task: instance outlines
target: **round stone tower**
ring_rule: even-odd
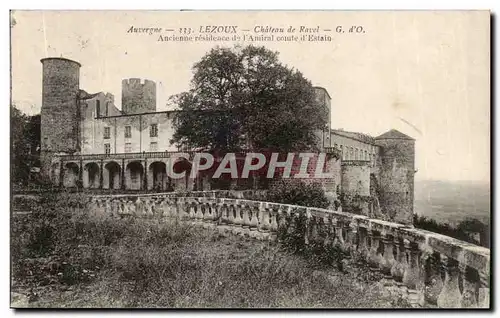
[[[380,146],[380,150],[377,164],[379,168],[379,174],[380,204],[381,210],[389,220],[399,223],[406,224],[413,224],[414,198],[415,151],[415,139],[412,138],[396,130],[391,130],[375,138],[376,145]]]
[[[64,58],[45,58],[41,60],[43,67],[42,92],[41,123],[41,162],[42,174],[47,177],[50,173],[50,165],[53,153],[73,153],[79,150],[78,121],[78,108],[77,101],[79,90],[79,76],[81,64],[77,62]]]

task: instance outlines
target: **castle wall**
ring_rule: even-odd
[[[82,154],[92,154],[105,153],[105,144],[109,144],[110,148],[110,153],[141,152],[160,151],[177,151],[177,146],[169,144],[174,134],[173,121],[175,112],[163,112],[143,114],[118,116],[97,118],[91,117],[86,117],[82,123],[82,133],[83,135]],[[156,137],[150,135],[150,126],[156,124],[158,128],[158,133]],[[110,134],[109,138],[105,138],[105,127],[109,127]],[[130,137],[126,137],[126,126],[130,126]]]
[[[373,167],[376,166],[376,160],[378,153],[378,146],[348,137],[340,135],[332,131],[331,134],[331,139],[332,147],[334,147],[341,150],[343,160],[361,160],[370,161],[370,165]]]
[[[325,119],[327,124],[324,130],[318,131],[316,133],[317,139],[319,144],[323,147],[332,147],[329,131],[331,126],[331,99],[326,89],[322,87],[314,87],[316,95],[316,99],[320,104],[324,106],[326,115]]]
[[[342,192],[352,196],[356,195],[363,196],[370,196],[370,173],[371,169],[368,161],[346,161],[342,163],[341,178],[341,182]]]
[[[139,78],[122,79],[122,111],[126,114],[135,114],[151,112],[156,112],[156,83],[147,79],[142,82]]]

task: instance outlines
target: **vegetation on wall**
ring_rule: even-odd
[[[267,195],[267,201],[308,207],[327,208],[330,204],[321,185],[318,183],[308,183],[296,180],[293,180],[296,182],[289,182],[282,180],[272,186]]]
[[[15,105],[11,105],[10,109],[11,111],[11,179],[13,183],[26,183],[30,178],[30,169],[34,167],[40,167],[39,155],[40,145],[40,115],[28,116],[18,109]]]
[[[490,227],[487,225],[476,219],[467,219],[461,222],[457,226],[453,226],[447,223],[440,223],[432,219],[414,214],[413,219],[413,225],[418,228],[449,236],[454,238],[485,247],[490,248]],[[472,234],[477,233],[479,234],[479,239],[475,238]]]

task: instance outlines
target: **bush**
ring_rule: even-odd
[[[305,209],[296,207],[291,216],[286,216],[285,226],[278,228],[278,239],[282,247],[287,251],[304,257],[308,260],[310,265],[317,266],[336,266],[339,270],[343,271],[342,261],[345,256],[338,245],[334,245],[332,240],[325,241],[325,233],[317,233],[317,237],[310,237],[310,241],[306,244],[307,220],[305,213]]]
[[[270,202],[274,202],[301,206],[323,208],[327,208],[330,204],[321,185],[317,183],[307,183],[296,180],[293,182],[287,182],[283,180],[271,188],[268,193],[268,199]]]
[[[483,246],[489,248],[489,242],[488,238],[489,234],[489,227],[477,219],[467,219],[458,224],[456,227],[446,223],[439,223],[435,220],[413,214],[413,224],[415,227],[441,234],[474,244]],[[481,238],[479,241],[470,235],[473,232],[479,232]]]

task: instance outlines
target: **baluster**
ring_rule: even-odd
[[[341,243],[339,237],[340,230],[339,221],[336,217],[332,217],[331,222],[331,223],[333,230],[333,236],[332,234],[333,239],[331,243],[335,248],[340,250],[341,248]]]
[[[268,210],[270,214],[270,233],[269,240],[274,241],[278,240],[277,239],[277,234],[279,225],[278,224],[279,212],[281,211],[278,209],[272,209],[272,208]]]
[[[350,222],[349,227],[350,225],[349,238],[350,242],[349,245],[350,247],[348,257],[353,259],[356,260],[358,259],[358,248],[357,244],[358,232],[358,227],[357,222],[353,221]]]
[[[478,306],[478,303],[476,297],[476,291],[479,278],[476,271],[469,267],[464,263],[460,263],[459,268],[462,280],[463,285],[461,298],[460,300],[461,308],[474,308]]]
[[[241,206],[241,210],[243,215],[242,220],[242,233],[244,236],[248,236],[250,232],[250,213],[251,213],[249,205],[245,204],[244,204],[242,205]]]
[[[230,226],[229,214],[229,210],[227,204],[223,202],[222,202],[218,204],[219,206],[220,216],[219,221],[218,232],[225,235],[229,230]]]
[[[142,202],[140,198],[136,198],[135,205],[135,207],[134,212],[135,212],[134,216],[138,217],[142,216]]]
[[[188,206],[185,198],[177,198],[175,199],[177,202],[177,210],[179,219],[184,221],[189,219],[189,206]]]
[[[195,221],[196,215],[196,206],[193,201],[188,201],[188,208],[189,214],[188,212],[189,219],[193,222]]]
[[[146,205],[146,209],[147,217],[151,218],[152,217],[154,216],[154,211],[153,213],[154,205],[154,199],[148,199]]]
[[[384,246],[383,252],[383,256],[381,260],[380,268],[386,279],[391,279],[391,270],[395,263],[393,247],[394,240],[392,236],[386,232],[383,232],[382,235],[383,246]]]
[[[305,228],[304,239],[305,245],[310,245],[311,241],[310,233],[311,231],[312,221],[311,219],[312,217],[309,211],[309,209],[306,209],[305,212]],[[297,228],[297,224],[298,224],[297,218],[300,218],[301,215],[300,210],[293,219],[294,221],[294,228]]]
[[[395,232],[394,239],[394,243],[396,254],[395,260],[393,265],[391,269],[391,275],[396,282],[398,286],[401,286],[404,273],[404,269],[406,265],[406,255],[404,252],[404,248],[403,243],[398,235],[397,236]]]
[[[349,244],[347,240],[349,226],[347,220],[343,219],[344,220],[341,220],[337,223],[338,227],[338,233],[340,248],[342,252],[346,255],[349,253]]]
[[[320,226],[318,218],[315,215],[311,214],[310,213],[309,232],[309,244],[314,245],[318,242],[319,238],[319,230]]]
[[[128,211],[129,209],[129,214],[133,216],[137,216],[137,209],[136,202],[129,200],[131,201],[128,201],[129,208]]]
[[[374,231],[370,228],[369,230],[368,228],[368,234],[371,243],[367,258],[368,264],[371,270],[375,271],[379,271],[380,261],[381,258],[379,253],[378,253],[380,237],[378,233]]]
[[[439,253],[433,253],[427,261],[427,270],[426,268],[427,276],[427,280],[425,288],[425,301],[433,305],[437,305],[437,301],[439,294],[443,288],[443,280],[441,274],[441,264],[440,257]]]
[[[130,209],[128,200],[124,199],[122,202],[123,207],[122,211],[123,209],[123,214],[126,215],[130,215]]]
[[[443,288],[441,292],[438,297],[437,303],[439,308],[459,308],[461,296],[459,288],[458,277],[458,262],[451,258],[442,255],[441,259],[443,268],[445,272],[445,279],[443,284]]]
[[[110,199],[108,197],[105,202],[105,214],[112,214],[111,207]]]
[[[219,203],[219,209],[220,213],[219,224],[222,225],[227,225],[229,221],[228,219],[227,206],[223,203]]]
[[[359,240],[358,251],[357,256],[358,254],[357,263],[361,264],[365,261],[366,261],[369,250],[368,249],[368,241],[367,243],[368,237],[368,229],[365,227],[359,227],[358,230]]]
[[[419,300],[419,296],[417,292],[417,286],[419,283],[420,276],[419,278],[420,271],[419,262],[419,250],[417,246],[408,240],[404,241],[405,252],[408,258],[408,259],[403,276],[403,282],[407,288],[408,296],[408,301],[413,305],[417,305]]]
[[[160,204],[160,217],[167,219],[171,218],[171,211],[168,197],[163,197]]]
[[[243,221],[241,214],[241,210],[242,206],[239,204],[237,203],[232,205],[232,214],[234,215],[234,219],[233,223],[234,225],[233,229],[233,233],[236,234],[242,233],[242,229]]]
[[[211,216],[212,217],[211,222],[212,223],[215,225],[217,225],[220,221],[221,215],[220,211],[220,207],[216,202],[212,201],[209,203]]]
[[[177,222],[178,221],[180,217],[179,211],[178,200],[175,198],[170,198],[167,198],[167,204],[168,214],[171,219]]]
[[[328,249],[334,245],[332,245],[333,241],[332,237],[334,236],[334,230],[332,224],[332,218],[330,214],[325,214],[322,219],[323,227],[325,235],[324,234],[323,247],[324,245]]]
[[[235,211],[234,207],[231,205],[226,205],[226,209],[225,212],[227,216],[227,221],[230,226],[236,226],[235,221],[236,214]]]
[[[258,226],[258,230],[263,233],[269,233],[271,229],[271,213],[270,209],[266,206],[264,206],[264,203],[260,203],[261,217],[261,221]]]
[[[489,272],[481,271],[478,272],[480,281],[479,283],[478,302],[478,307],[483,308],[490,308],[490,279]]]
[[[249,225],[250,229],[250,237],[257,238],[261,237],[259,234],[258,230],[257,232],[259,225],[259,215],[258,217],[259,211],[259,205],[255,206],[250,210],[251,214]]]
[[[196,206],[195,221],[198,223],[203,223],[204,218],[204,214],[206,213],[204,204],[201,202],[197,200],[192,203]]]
[[[203,220],[206,224],[210,224],[209,225],[213,223],[213,214],[212,209],[209,202],[204,201],[203,204],[204,209]]]

